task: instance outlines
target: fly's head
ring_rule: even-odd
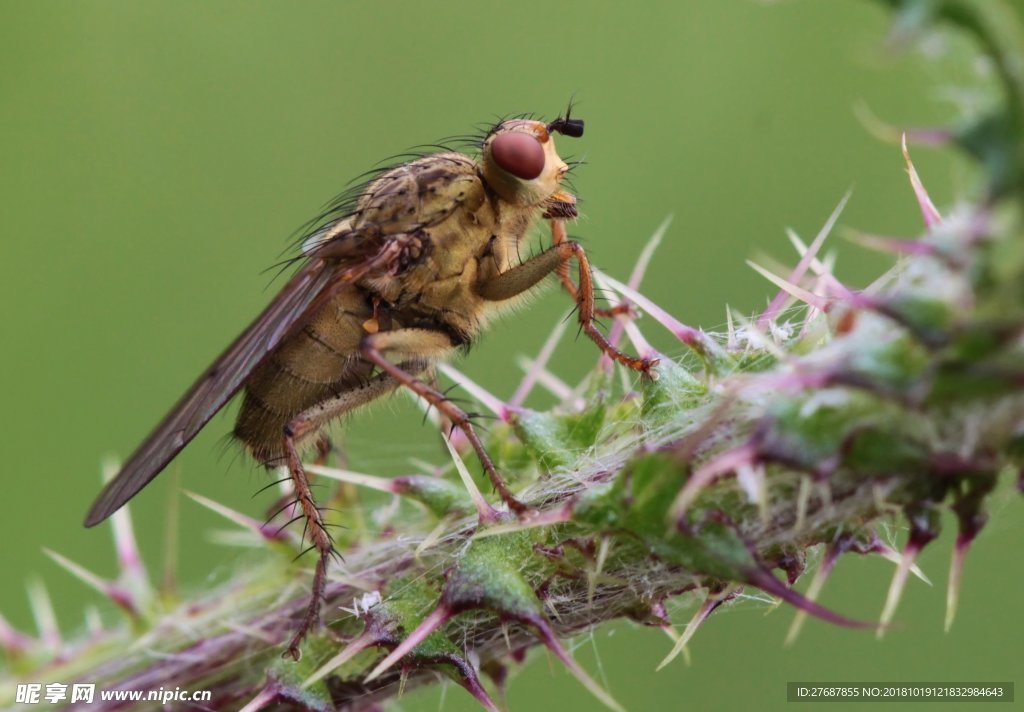
[[[548,123],[525,119],[510,119],[498,124],[489,134],[483,144],[481,162],[483,177],[502,199],[519,206],[533,206],[548,202],[558,193],[561,182],[569,168],[556,151],[553,134],[558,133],[572,137],[583,136],[583,120],[571,119],[567,116]]]

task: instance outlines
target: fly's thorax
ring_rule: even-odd
[[[548,200],[559,188],[562,179],[568,171],[568,166],[557,153],[554,138],[544,123],[531,120],[508,120],[496,127],[484,142],[481,158],[481,168],[485,181],[505,202],[522,206],[537,206]]]
[[[477,173],[475,160],[458,153],[439,153],[421,158],[391,169],[369,184],[359,201],[351,222],[354,228],[369,226],[385,235],[409,232],[438,224],[461,209],[475,210],[484,200],[484,192]]]

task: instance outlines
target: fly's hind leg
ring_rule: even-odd
[[[323,466],[327,464],[329,455],[334,453],[339,457],[344,457],[335,447],[326,433],[318,433],[315,442],[315,457],[313,462],[318,465]],[[289,509],[294,512],[293,506],[297,503],[295,499],[286,494],[277,498],[266,510],[267,515],[271,520],[284,510]],[[307,479],[311,484],[314,478],[311,474],[307,474]],[[287,479],[283,479],[271,484],[282,484]],[[268,463],[268,467],[276,467],[277,463]]]
[[[304,536],[308,535],[319,556],[314,576],[311,598],[303,620],[290,642],[285,654],[295,660],[300,659],[300,644],[308,633],[319,622],[319,613],[325,590],[328,561],[334,552],[332,539],[327,531],[323,515],[314,498],[299,453],[298,444],[328,422],[359,406],[370,402],[396,389],[399,383],[386,374],[380,374],[310,408],[291,419],[284,428],[284,446],[285,460],[293,485],[296,499],[305,521]],[[407,368],[415,369],[417,364],[407,364]]]
[[[521,515],[530,509],[514,497],[507,484],[497,471],[471,423],[469,415],[435,388],[429,385],[412,373],[387,358],[385,354],[416,356],[431,358],[441,358],[451,353],[457,345],[446,331],[422,328],[406,328],[379,332],[364,337],[360,346],[361,355],[395,380],[425,400],[465,434],[499,495],[511,510]]]
[[[456,426],[444,413],[440,413],[438,428],[442,440],[440,443],[442,452],[447,453],[447,449],[444,441],[448,435]],[[443,394],[447,399],[449,390],[442,390],[440,382],[435,369],[431,369],[420,378],[429,386],[429,387],[438,392]],[[428,415],[424,414],[424,423]]]

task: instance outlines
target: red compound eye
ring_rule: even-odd
[[[539,176],[543,170],[545,162],[545,156],[543,148],[538,140],[529,134],[518,132],[512,132],[499,135],[491,143],[491,153],[496,163],[507,172],[523,180],[531,180]]]

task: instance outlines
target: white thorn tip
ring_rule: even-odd
[[[882,640],[885,630],[894,618],[895,612],[904,590],[908,574],[914,563],[918,549],[908,545],[902,555],[890,585],[879,621],[879,625],[876,632],[876,637]]]
[[[566,667],[575,678],[597,699],[607,707],[615,712],[625,712],[624,708],[585,671],[569,654],[554,637],[550,630],[543,630],[541,636],[544,643]]]
[[[907,135],[905,131],[901,137],[901,149],[914,193],[919,205],[925,225],[930,229],[940,225],[943,220],[941,215],[934,205],[917,172],[911,159],[907,145]]]
[[[394,493],[394,484],[392,479],[336,468],[313,464],[305,464],[304,469],[308,472],[339,481],[353,484],[388,493]]]
[[[485,499],[477,486],[464,462],[449,438],[442,438],[449,452],[453,462],[468,493],[475,506],[482,521],[492,522],[498,519],[498,514]]]
[[[967,546],[958,541],[953,550],[950,568],[946,599],[946,609],[944,621],[944,631],[948,633],[951,629],[955,618],[958,605],[964,561],[966,556]]]

